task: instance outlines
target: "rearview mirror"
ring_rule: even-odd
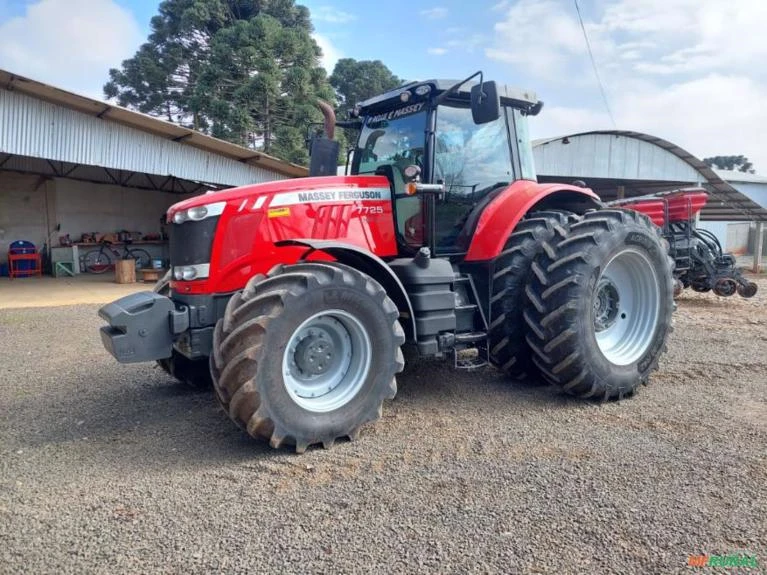
[[[487,81],[471,87],[471,108],[473,120],[475,124],[482,124],[491,122],[497,120],[500,116],[500,102],[497,89],[497,84],[493,81]]]

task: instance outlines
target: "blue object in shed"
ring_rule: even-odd
[[[16,254],[33,254],[37,251],[35,245],[31,242],[24,240],[17,240],[9,244],[9,252]],[[14,269],[20,271],[26,271],[34,269],[34,262],[30,261],[22,261],[17,262]]]

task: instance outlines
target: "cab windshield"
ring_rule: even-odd
[[[360,134],[354,154],[352,174],[368,174],[375,173],[377,169],[383,166],[392,166],[399,174],[408,166],[414,164],[423,168],[426,119],[426,105],[419,103],[367,117]]]

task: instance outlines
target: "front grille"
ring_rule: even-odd
[[[219,218],[215,216],[198,221],[187,221],[181,224],[172,224],[169,236],[169,252],[171,266],[180,266],[200,264],[210,262],[214,235]]]

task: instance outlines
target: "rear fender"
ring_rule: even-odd
[[[531,211],[562,209],[581,214],[590,209],[598,209],[603,206],[599,196],[590,189],[558,183],[544,184],[520,179],[512,184],[492,200],[479,217],[466,257],[464,261],[484,261],[493,259],[501,253],[508,238],[522,218]]]
[[[334,258],[334,260],[354,268],[368,275],[377,281],[381,285],[400,311],[403,326],[408,341],[416,341],[416,327],[415,318],[411,302],[401,281],[384,261],[370,252],[346,243],[325,240],[303,239],[294,239],[274,243],[277,247],[294,246],[304,246],[310,248],[310,251],[304,254],[300,260],[304,260],[314,251],[324,252]]]

